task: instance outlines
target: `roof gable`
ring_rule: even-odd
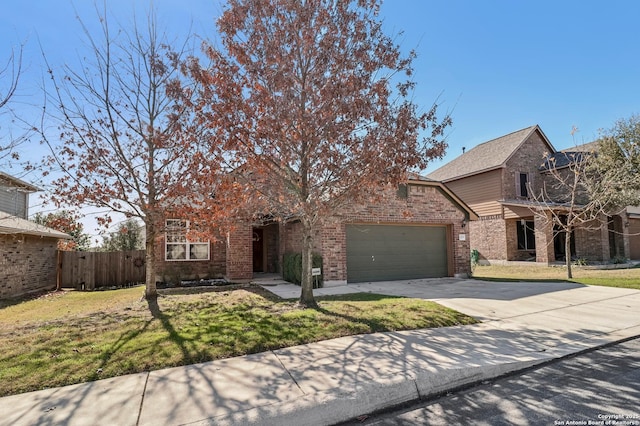
[[[409,184],[431,186],[439,189],[451,203],[455,205],[466,214],[467,218],[471,220],[477,220],[478,216],[465,202],[454,193],[443,183],[414,173],[410,173],[407,183]]]
[[[538,125],[534,125],[480,144],[444,165],[426,176],[432,179],[446,182],[492,170],[503,166],[526,140],[535,132],[539,132],[543,140],[550,147],[550,152],[554,153],[555,150]]]

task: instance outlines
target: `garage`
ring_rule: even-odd
[[[396,280],[439,277],[449,276],[447,241],[447,226],[440,226],[354,224],[346,225],[347,251],[347,282],[360,282]]]

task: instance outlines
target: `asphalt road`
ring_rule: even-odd
[[[364,417],[345,424],[354,425],[552,425],[640,425],[640,338],[552,363],[540,368],[480,385],[472,388],[383,414]]]

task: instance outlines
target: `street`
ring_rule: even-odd
[[[476,387],[385,413],[355,419],[348,425],[492,425],[640,425],[640,338],[630,341],[559,361],[528,372],[482,384]]]

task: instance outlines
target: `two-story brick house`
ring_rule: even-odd
[[[466,275],[470,272],[470,248],[467,236],[470,222],[478,218],[474,212],[458,197],[442,183],[415,176],[397,191],[380,201],[362,205],[353,205],[334,214],[316,234],[315,250],[323,259],[322,273],[325,286],[337,285],[358,282]],[[165,226],[167,233],[157,240],[156,252],[163,254],[156,263],[160,281],[165,281],[177,278],[183,278],[223,276],[233,281],[250,280],[255,273],[281,273],[283,255],[288,252],[302,252],[301,225],[295,218],[285,221],[275,221],[267,215],[258,221],[237,221],[231,230],[214,241],[188,241],[188,220],[169,217]]]
[[[537,203],[532,201],[532,194],[540,194],[540,189],[549,179],[544,160],[549,157],[566,158],[563,153],[556,150],[538,125],[534,125],[478,145],[428,175],[432,179],[442,181],[479,215],[479,220],[470,224],[470,234],[471,248],[479,251],[481,260],[496,261],[534,261],[548,263],[565,259],[564,232],[549,226],[550,220],[546,220],[539,214],[534,214]],[[631,257],[628,228],[636,223],[627,213],[608,218],[608,226],[585,226],[574,231],[570,255],[592,261],[606,261],[615,256]],[[556,168],[562,168],[563,164],[557,163]]]
[[[0,171],[0,298],[5,298],[18,296],[32,292],[55,288],[56,284],[57,258],[57,244],[60,239],[70,239],[70,235],[37,224],[28,220],[29,208],[29,194],[38,191],[37,187]]]

